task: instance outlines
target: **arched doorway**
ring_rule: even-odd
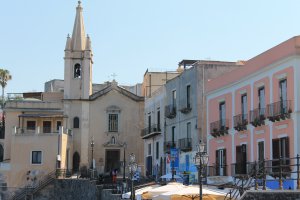
[[[79,171],[80,157],[79,153],[77,152],[76,151],[73,155],[73,170],[74,172],[78,172]]]
[[[1,143],[0,145],[0,162],[4,161],[3,160],[4,153],[4,149]]]

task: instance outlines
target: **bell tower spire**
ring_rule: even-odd
[[[73,29],[72,38],[72,47],[73,51],[81,51],[85,49],[85,30],[84,26],[83,17],[82,11],[83,9],[81,5],[81,1],[78,1],[78,5],[76,9],[76,15]]]
[[[64,87],[64,99],[88,99],[92,92],[92,67],[93,61],[92,59],[93,55],[91,47],[91,41],[89,36],[86,36],[85,31],[83,16],[83,9],[81,5],[81,1],[78,1],[78,5],[76,8],[76,14],[75,19],[72,36],[71,37],[68,35],[65,48],[65,58]]]

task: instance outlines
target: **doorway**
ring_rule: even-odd
[[[73,170],[74,172],[78,172],[79,171],[80,157],[79,153],[77,152],[76,151],[73,155]]]
[[[216,150],[216,175],[219,176],[225,176],[226,174],[226,149],[218,149],[220,150]]]
[[[244,145],[236,146],[236,165],[235,170],[236,168],[236,174],[247,174],[247,151],[246,144],[242,144]]]
[[[105,159],[105,172],[110,172],[114,169],[118,169],[119,172],[120,170],[120,150],[113,150],[109,149],[111,150],[106,150]]]

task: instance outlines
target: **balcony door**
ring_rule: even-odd
[[[260,88],[259,88],[258,92],[259,100],[259,104],[258,106],[259,110],[259,114],[260,116],[264,116],[265,112],[265,89],[266,88],[262,87]]]
[[[226,174],[226,149],[218,149],[220,150],[216,150],[216,175],[221,176],[225,176]]]
[[[259,168],[262,168],[263,167],[264,155],[264,141],[260,141],[259,143],[258,141],[258,156]]]
[[[225,128],[226,123],[225,125],[226,113],[225,102],[223,102],[219,104],[219,110],[220,124],[221,128],[220,126],[221,129]]]
[[[287,113],[287,81],[288,80],[284,79],[279,82],[279,87],[280,103],[280,108],[281,113]]]
[[[236,174],[246,174],[247,172],[247,148],[246,144],[242,144],[244,145],[236,146],[236,164],[235,171],[236,169]]]

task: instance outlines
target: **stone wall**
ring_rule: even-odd
[[[36,200],[49,200],[47,199],[56,200],[83,200],[81,199],[90,200],[100,200],[100,192],[97,188],[95,182],[90,182],[89,180],[85,179],[57,179],[51,184],[46,187],[34,195],[33,199]]]
[[[265,199],[274,200],[296,200],[300,199],[300,191],[289,190],[283,191],[275,191],[273,190],[267,191],[263,190],[265,191],[248,191],[243,194],[241,198],[241,200],[267,200]]]

